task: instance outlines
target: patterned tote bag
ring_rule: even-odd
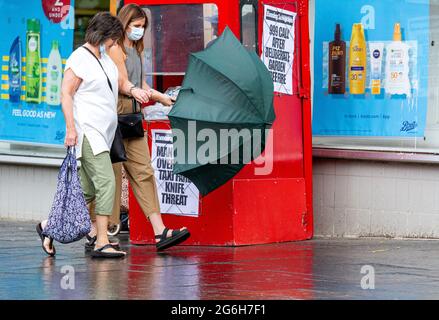
[[[58,177],[57,189],[51,211],[49,215],[48,222],[43,234],[61,243],[69,243],[77,241],[81,239],[91,231],[91,222],[89,213],[83,193],[79,178],[76,157],[76,152],[74,148],[68,147],[67,154],[62,164]]]

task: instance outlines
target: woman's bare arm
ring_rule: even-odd
[[[156,90],[149,87],[149,86],[144,79],[142,85],[142,88],[150,92],[150,99],[154,100],[159,102],[165,106],[171,106],[173,103],[173,101],[169,96],[162,93]]]
[[[82,83],[82,79],[76,76],[74,72],[70,69],[67,69],[64,74],[61,90],[61,97],[62,109],[66,123],[66,131],[65,146],[74,146],[78,144],[78,139],[76,130],[74,122],[73,111],[73,97],[78,89],[81,83]]]
[[[119,77],[118,81],[119,85],[119,92],[128,96],[131,96],[141,103],[147,103],[150,97],[148,91],[136,87],[130,82],[128,78],[128,74],[125,63],[125,59],[124,54],[122,48],[118,45],[114,45],[116,46],[111,47],[108,53],[111,58],[116,65],[118,69],[119,73]]]

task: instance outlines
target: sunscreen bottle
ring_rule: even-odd
[[[367,59],[366,48],[366,44],[364,32],[362,24],[354,24],[352,29],[352,33],[350,45],[349,68],[349,77],[350,93],[356,95],[360,95],[365,93],[366,83],[366,63]]]
[[[346,43],[341,40],[341,31],[340,24],[336,24],[336,28],[334,41],[329,43],[329,73],[328,94],[345,94],[346,81],[345,76],[346,78]]]
[[[393,41],[386,48],[386,70],[385,77],[386,75],[385,87],[386,93],[392,95],[401,95],[406,94],[408,98],[411,94],[411,88],[409,76],[409,48],[407,44],[402,41],[402,35],[400,23],[395,23],[394,30]]]
[[[370,57],[371,85],[371,91],[372,95],[381,95],[382,77],[382,63],[383,59],[384,43],[380,43],[376,42],[372,43],[370,41],[369,46]]]

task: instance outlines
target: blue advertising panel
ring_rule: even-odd
[[[46,145],[63,145],[65,132],[65,123],[61,107],[61,82],[66,59],[71,53],[73,49],[74,9],[74,0],[42,0],[12,1],[0,0],[0,30],[4,30],[0,35],[1,80],[0,103],[0,140],[21,143],[30,143]]]
[[[313,104],[313,135],[318,136],[407,137],[422,137],[425,131],[428,94],[428,81],[430,9],[429,1],[384,0],[316,0],[315,7],[314,91]]]

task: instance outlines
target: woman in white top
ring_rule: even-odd
[[[112,212],[115,192],[115,180],[109,153],[114,138],[117,124],[118,69],[106,52],[120,40],[124,35],[123,27],[118,19],[106,11],[95,15],[90,21],[85,38],[86,44],[75,50],[67,60],[62,87],[62,107],[66,122],[66,131],[65,146],[76,146],[77,157],[81,160],[80,177],[85,198],[88,204],[95,202],[97,240],[91,256],[109,258],[124,257],[126,253],[119,250],[118,245],[110,243],[107,234],[108,219]],[[51,256],[56,253],[51,239],[45,238],[43,244],[44,251]],[[47,222],[43,221],[39,226],[42,232]],[[147,99],[147,93],[138,93],[144,94]]]

